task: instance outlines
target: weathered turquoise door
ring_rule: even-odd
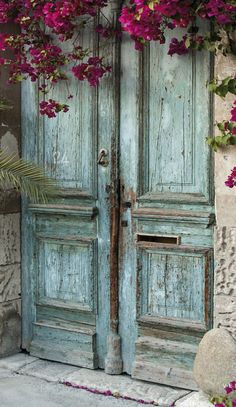
[[[23,84],[23,150],[26,157],[35,159],[59,180],[61,188],[60,196],[48,205],[24,205],[22,228],[23,302],[23,345],[32,355],[90,368],[105,367],[108,373],[126,372],[136,378],[190,388],[194,388],[191,369],[198,342],[211,325],[212,279],[212,237],[213,209],[211,161],[204,139],[210,131],[211,119],[211,105],[205,84],[211,73],[209,54],[169,58],[164,47],[153,44],[142,54],[135,51],[132,42],[124,35],[121,44],[112,43],[103,49],[112,60],[114,73],[102,81],[98,89],[93,91],[87,84],[72,83],[74,100],[68,113],[51,120],[40,117],[38,113],[38,96],[31,85]],[[97,46],[97,38],[88,31],[83,37],[84,45]],[[64,87],[60,84],[51,97],[63,100]]]
[[[104,367],[107,340],[110,330],[110,280],[110,268],[111,244],[110,234],[112,217],[111,196],[114,198],[112,204],[116,209],[116,179],[112,172],[116,169],[116,145],[118,124],[115,120],[117,109],[115,95],[117,90],[116,73],[112,79],[106,78],[99,88],[99,91],[75,80],[71,81],[75,101],[68,113],[53,120],[40,116],[38,109],[38,96],[33,84],[25,83],[22,90],[23,94],[22,103],[23,152],[25,157],[35,160],[45,167],[49,173],[59,181],[61,188],[60,196],[48,205],[24,205],[22,227],[23,309],[23,345],[32,355],[90,368]],[[87,30],[81,39],[84,47],[97,48],[97,40],[94,30]],[[66,97],[68,91],[62,83],[49,96],[59,101]],[[106,47],[106,52],[112,57],[116,58],[116,47]]]
[[[121,222],[126,220],[127,227],[120,227],[120,313],[119,320],[122,343],[124,370],[130,372],[134,378],[191,388],[195,387],[192,375],[192,366],[198,344],[202,336],[211,325],[212,307],[212,278],[213,274],[212,251],[212,225],[214,221],[212,187],[212,170],[209,150],[204,140],[211,130],[211,106],[206,84],[211,72],[211,63],[209,54],[168,57],[167,48],[153,44],[142,54],[135,52],[128,38],[124,38],[122,43],[121,62],[121,116],[120,149],[121,158],[120,173],[121,195]]]

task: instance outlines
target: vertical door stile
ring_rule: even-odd
[[[121,339],[118,333],[119,317],[119,228],[120,200],[119,165],[119,150],[120,128],[119,124],[120,110],[120,38],[115,36],[112,52],[112,69],[111,90],[113,102],[113,112],[112,119],[114,124],[111,135],[111,169],[110,200],[110,331],[107,344],[108,348],[108,352],[105,362],[105,372],[109,374],[122,374]],[[110,2],[111,8],[113,27],[118,29],[118,17],[121,5],[120,0],[115,0]]]

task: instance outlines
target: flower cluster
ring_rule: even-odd
[[[231,170],[231,174],[230,174],[225,182],[225,185],[230,188],[233,188],[236,184],[236,167],[235,167]]]
[[[39,89],[45,96],[54,85],[60,81],[69,81],[71,73],[79,80],[87,80],[91,86],[96,86],[105,74],[110,71],[110,67],[106,65],[102,58],[91,57],[91,51],[82,49],[75,34],[82,30],[90,19],[96,16],[100,9],[107,5],[106,0],[58,0],[54,1],[38,0],[0,0],[0,24],[14,22],[20,26],[20,34],[0,34],[0,65],[5,65],[9,67],[9,83],[16,83],[28,78],[34,82],[38,81]],[[52,100],[44,100],[40,105],[40,113],[49,117],[55,117],[58,112],[68,110],[68,106]],[[62,43],[72,39],[67,47],[63,47]]]
[[[214,406],[215,407],[236,407],[236,399],[230,400],[227,396],[231,393],[235,391],[236,391],[236,381],[232,381],[226,386],[225,387],[226,397],[212,397],[211,402]]]
[[[234,102],[234,105],[231,111],[231,122],[235,122],[236,124],[236,99]]]
[[[88,81],[91,86],[95,86],[99,84],[99,79],[103,77],[103,76],[106,72],[110,72],[111,68],[104,65],[103,66],[102,58],[96,57],[90,57],[87,63],[83,63],[76,66],[72,68],[72,71],[75,77],[82,81],[86,79],[88,80]]]
[[[50,118],[56,117],[56,113],[61,112],[59,111],[67,112],[68,110],[68,105],[64,104],[60,104],[54,100],[50,99],[47,101],[41,101],[39,105],[40,107],[40,112],[42,115],[46,115]]]
[[[173,30],[179,27],[187,28],[187,34],[180,40],[173,38],[170,44],[169,55],[176,53],[180,55],[188,52],[192,49],[209,49],[217,39],[217,34],[220,35],[220,31],[223,27],[227,31],[232,30],[232,25],[236,25],[236,6],[235,1],[231,0],[226,1],[220,0],[210,0],[206,1],[194,0],[131,0],[130,5],[123,7],[120,19],[123,29],[129,33],[131,38],[135,40],[136,48],[141,50],[146,42],[151,41],[158,41],[161,43],[165,43],[165,35],[167,30]],[[209,20],[215,24],[215,29],[213,34],[209,33],[205,35],[198,35],[199,28],[195,24],[196,18],[203,20]]]

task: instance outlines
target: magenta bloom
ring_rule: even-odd
[[[232,108],[231,113],[231,120],[232,122],[236,122],[236,101],[235,99],[234,104],[235,107]]]
[[[228,178],[225,183],[225,185],[229,187],[229,188],[233,188],[236,184],[236,167],[234,167],[231,172],[231,173],[228,177]],[[228,394],[235,390],[235,382],[231,382],[230,384],[225,387],[226,393]]]

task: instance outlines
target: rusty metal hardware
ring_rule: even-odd
[[[108,151],[104,148],[102,148],[99,153],[97,163],[98,164],[104,167],[108,166],[109,164],[109,162],[107,158],[108,156]]]

